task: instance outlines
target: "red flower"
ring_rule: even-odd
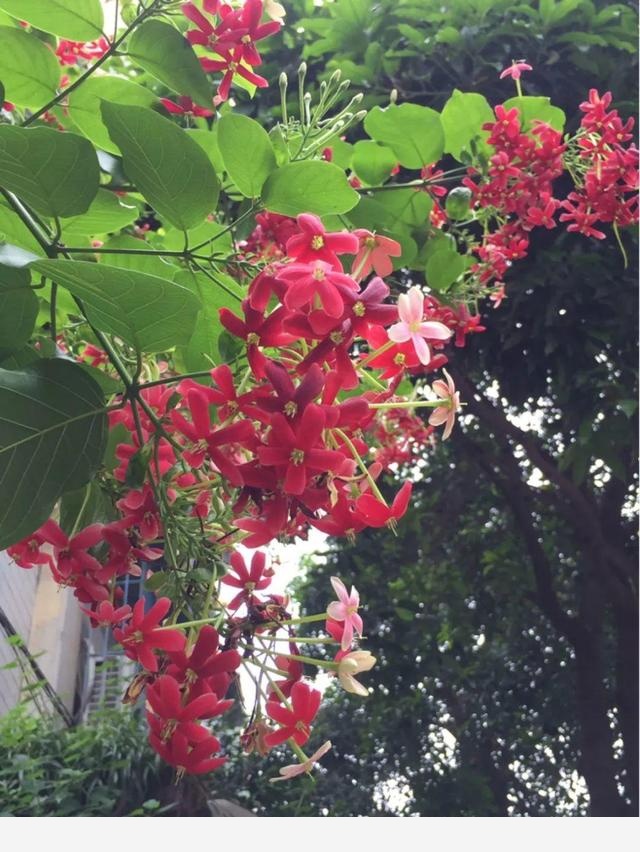
[[[298,680],[291,689],[291,710],[278,702],[274,701],[267,702],[266,709],[269,716],[281,726],[278,730],[266,735],[265,742],[269,747],[281,744],[291,737],[300,747],[306,743],[311,733],[310,726],[318,711],[321,701],[321,695],[319,691],[313,689],[303,682]]]
[[[241,590],[228,605],[231,610],[235,611],[245,602],[250,602],[254,597],[253,592],[263,590],[269,586],[274,572],[271,568],[266,568],[266,555],[258,550],[253,554],[250,571],[247,569],[244,559],[238,551],[234,551],[230,557],[231,571],[222,578],[222,583]]]
[[[132,614],[131,606],[125,605],[116,609],[110,601],[100,601],[93,611],[83,608],[80,609],[87,614],[91,620],[93,627],[112,627],[130,618]]]
[[[198,117],[209,117],[215,114],[213,110],[207,109],[194,104],[190,97],[186,96],[180,96],[177,103],[165,98],[161,98],[160,101],[168,112],[175,114],[186,115]]]
[[[116,504],[128,522],[138,527],[142,541],[147,542],[155,540],[160,536],[162,529],[158,508],[154,498],[153,489],[146,482],[141,490],[132,490]]]
[[[199,726],[194,724],[196,719],[212,718],[225,712],[234,703],[230,701],[219,701],[217,695],[212,692],[203,693],[196,697],[187,699],[174,678],[168,675],[161,675],[147,688],[146,697],[153,713],[147,711],[147,719],[154,735],[165,741],[177,731],[191,739],[200,736]]]
[[[350,277],[341,272],[335,271],[330,263],[321,260],[317,260],[310,264],[295,263],[282,268],[278,273],[279,280],[283,281],[288,285],[284,298],[284,303],[289,310],[296,310],[305,307],[320,307],[314,303],[319,302],[324,310],[330,317],[337,318],[341,317],[344,309],[344,302],[337,287],[338,283],[351,290],[357,290],[358,286]]]
[[[185,735],[178,731],[165,743],[153,733],[149,736],[149,742],[164,761],[178,770],[178,774],[205,774],[218,768],[225,763],[226,758],[216,758],[212,756],[220,750],[220,741],[201,726],[193,726],[201,730],[197,741],[192,742]]]
[[[383,502],[370,493],[364,494],[356,501],[356,510],[369,527],[381,527],[389,523],[393,523],[402,517],[407,509],[412,489],[412,483],[406,482],[401,488],[394,499],[391,507],[386,506]]]
[[[317,260],[323,260],[341,271],[341,266],[337,254],[357,254],[359,246],[359,240],[357,234],[350,234],[346,231],[335,233],[327,233],[321,221],[317,216],[310,214],[302,214],[297,217],[299,232],[290,237],[286,244],[286,252],[289,257],[296,259],[301,263],[311,263]]]
[[[283,415],[277,413],[273,416],[267,446],[258,448],[257,452],[260,462],[267,467],[276,466],[280,474],[284,476],[283,490],[289,494],[302,494],[306,487],[309,477],[318,473],[336,469],[342,464],[344,457],[341,453],[325,449],[321,442],[321,436],[325,426],[325,414],[322,408],[314,404],[308,404],[300,421],[294,428]]]
[[[232,675],[241,664],[240,654],[235,650],[219,651],[219,632],[211,625],[204,625],[199,632],[198,637],[189,654],[182,651],[168,653],[171,662],[165,671],[180,683],[189,687],[190,695],[213,691],[220,699],[226,694]],[[223,712],[230,707],[232,702],[220,702],[220,708],[224,704]]]
[[[70,539],[53,519],[49,519],[40,529],[39,532],[43,539],[54,546],[54,554],[56,561],[56,574],[63,580],[67,580],[73,576],[87,572],[96,573],[100,571],[101,566],[97,559],[87,553],[87,549],[97,544],[102,540],[103,526],[99,524],[92,524]]]
[[[135,604],[131,620],[126,627],[122,629],[118,628],[114,630],[114,638],[123,646],[126,656],[141,663],[145,669],[151,672],[158,672],[158,661],[154,653],[154,649],[166,651],[179,651],[183,649],[185,642],[185,636],[180,630],[160,628],[159,626],[171,607],[171,602],[169,598],[163,597],[158,600],[145,615],[144,607],[145,603],[143,598]]]

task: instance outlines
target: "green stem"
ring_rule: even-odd
[[[366,366],[373,360],[377,357],[390,349],[395,345],[394,341],[389,340],[377,349],[367,355],[363,360],[358,363],[358,368],[362,368]]]
[[[409,401],[381,403],[368,403],[370,409],[388,410],[392,409],[429,408],[447,407],[447,400],[430,400],[428,401]]]
[[[138,385],[140,391],[148,388],[165,384],[178,383],[184,379],[210,377],[211,375],[211,370],[203,370],[182,374],[177,376],[167,377],[142,384]]]
[[[350,438],[341,429],[335,428],[332,431],[336,433],[347,446],[367,480],[372,491],[378,499],[382,502],[384,506],[388,506],[386,501],[367,467]]]
[[[242,214],[238,219],[213,236],[205,240],[193,247],[190,251],[193,252],[197,251],[210,243],[215,241],[227,233],[251,215],[252,215],[259,205],[252,204],[249,209]]]
[[[329,670],[333,671],[337,671],[338,663],[327,661],[301,655],[288,654],[279,651],[278,656],[305,663]]]
[[[624,270],[628,268],[628,257],[622,241],[617,222],[613,222],[613,230],[619,247],[623,257]]]

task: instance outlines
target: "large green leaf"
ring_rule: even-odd
[[[240,192],[245,196],[251,198],[258,197],[267,178],[277,167],[275,155],[268,133],[257,122],[245,116],[230,112],[222,118],[218,125],[217,133],[219,149],[222,155],[226,171]]]
[[[200,305],[196,296],[186,288],[169,280],[140,272],[96,263],[57,260],[34,262],[33,268],[64,287],[81,300],[90,323],[100,330],[117,336],[138,350],[145,352],[160,352],[188,341],[192,332]]]
[[[68,39],[78,41],[94,41],[102,35],[104,19],[100,0],[0,0],[0,8],[19,19],[26,21],[38,29]]]
[[[480,147],[488,151],[489,147],[485,142],[488,132],[482,130],[482,124],[495,121],[493,111],[485,97],[477,93],[464,93],[456,89],[445,104],[441,116],[445,137],[445,152],[451,154],[459,160],[462,150],[470,151],[470,141],[475,138]]]
[[[446,291],[459,277],[464,272],[468,265],[466,258],[454,251],[450,251],[446,249],[441,249],[433,254],[428,260],[426,266],[426,274],[427,284],[433,289],[437,291]]]
[[[320,216],[335,213],[344,213],[352,209],[358,202],[358,193],[349,185],[344,171],[334,164],[322,161],[305,161],[286,164],[271,174],[263,187],[262,200],[268,210],[290,216],[294,216],[305,212],[314,213]]]
[[[30,287],[30,275],[29,270],[0,266],[0,362],[8,356],[12,350],[19,349],[28,341],[33,329],[38,310],[38,300],[35,293]]]
[[[374,185],[382,183],[389,178],[391,172],[396,165],[397,159],[393,151],[389,148],[370,140],[361,140],[355,144],[351,161],[353,169],[359,178],[369,185]]]
[[[128,203],[109,190],[99,189],[96,196],[85,214],[62,221],[62,229],[63,239],[67,245],[70,245],[68,237],[77,236],[101,235],[116,232],[133,222],[139,215],[139,207],[132,203]]]
[[[198,105],[211,108],[213,94],[212,86],[204,73],[192,47],[176,28],[169,24],[156,20],[148,20],[136,29],[127,44],[129,56],[139,65],[179,95],[189,95]]]
[[[197,294],[202,306],[197,318],[195,327],[187,345],[180,348],[180,353],[186,370],[191,371],[206,369],[211,366],[211,362],[220,363],[221,359],[218,343],[220,335],[223,330],[219,317],[219,308],[226,307],[237,312],[240,302],[246,294],[231,277],[220,273],[215,273],[216,281],[212,280],[203,274],[186,271],[181,271],[174,280]]]
[[[534,120],[545,122],[558,131],[562,131],[566,120],[566,116],[563,110],[558,107],[552,105],[548,97],[528,96],[510,98],[503,103],[506,110],[516,107],[519,111],[524,130],[531,130]]]
[[[7,203],[4,198],[0,197],[0,244],[6,242],[38,254],[42,253],[40,246],[26,226],[15,212]]]
[[[0,486],[3,496],[0,506],[0,549],[7,547],[37,529],[49,515],[56,501],[64,492],[81,487],[89,480],[101,463],[106,441],[107,421],[102,392],[95,382],[77,365],[67,359],[42,359],[23,369],[15,370],[0,369]]]
[[[0,78],[3,82],[6,99],[21,107],[36,109],[42,107],[55,96],[60,76],[60,69],[54,53],[41,40],[19,28],[0,27]]]
[[[0,131],[0,186],[15,193],[19,198],[39,213],[46,216],[69,217],[86,212],[96,195],[99,185],[99,167],[96,152],[87,140],[75,133],[64,133],[45,127],[27,128],[1,126]]]
[[[103,121],[100,109],[102,100],[114,103],[147,107],[151,107],[157,100],[153,92],[135,83],[123,78],[107,76],[90,77],[69,96],[69,113],[76,128],[102,150],[116,154],[121,152],[111,139]]]
[[[124,169],[129,178],[161,217],[182,230],[187,230],[200,222],[216,208],[219,191],[219,183],[211,163],[205,152],[190,136],[171,121],[144,107],[118,105],[102,101],[102,116],[112,139],[122,151]]]
[[[153,248],[145,241],[126,233],[122,233],[109,237],[104,243],[102,247],[110,253],[101,253],[97,251],[99,262],[104,265],[113,266],[123,269],[137,271],[164,278],[173,278],[176,268],[167,260],[153,253]],[[182,250],[184,243],[184,235],[180,232],[182,241],[178,247]],[[125,250],[123,254],[114,253],[117,250]]]
[[[394,104],[384,108],[376,107],[367,114],[363,125],[370,137],[392,149],[402,166],[416,169],[436,161],[442,156],[444,145],[444,134],[439,114],[432,109],[414,104],[406,103],[399,106]]]

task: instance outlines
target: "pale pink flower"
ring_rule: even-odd
[[[435,426],[446,425],[442,436],[445,441],[450,435],[454,425],[456,413],[460,412],[460,405],[459,392],[456,391],[454,381],[444,368],[443,372],[446,378],[446,383],[442,380],[437,380],[432,383],[432,389],[443,401],[443,405],[434,409],[429,418],[429,424]]]
[[[520,78],[522,71],[529,71],[533,70],[532,67],[523,60],[513,61],[512,65],[503,70],[500,75],[500,80],[509,77],[515,80],[521,79]]]
[[[279,772],[281,777],[270,779],[272,783],[280,781],[285,781],[312,771],[314,764],[331,749],[332,745],[330,741],[326,741],[314,754],[302,763],[290,765],[280,768]]]
[[[419,287],[411,287],[407,294],[400,294],[398,301],[398,309],[400,322],[395,324],[388,329],[388,338],[396,343],[412,342],[419,360],[423,365],[427,365],[431,359],[431,353],[425,338],[435,340],[448,340],[452,332],[442,323],[435,321],[423,322],[424,306],[424,295]]]
[[[374,234],[365,229],[357,229],[353,233],[360,240],[360,248],[353,262],[352,269],[355,280],[360,281],[367,277],[372,270],[380,277],[390,275],[393,270],[393,264],[390,257],[401,257],[402,249],[398,242],[390,238]]]
[[[264,11],[268,18],[284,25],[284,18],[286,14],[285,8],[275,0],[265,0],[264,5]]]
[[[342,650],[347,650],[352,646],[354,628],[362,636],[363,624],[362,619],[357,613],[359,605],[359,594],[353,585],[351,588],[351,592],[347,594],[347,590],[341,579],[332,576],[331,583],[340,600],[331,602],[327,609],[328,616],[335,621],[344,622],[344,630],[341,644]]]
[[[345,691],[365,697],[369,694],[367,689],[360,682],[355,679],[355,675],[361,672],[368,671],[376,664],[376,658],[368,651],[351,651],[339,660],[337,673],[341,684]]]

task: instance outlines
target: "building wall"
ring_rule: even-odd
[[[40,568],[28,570],[22,569],[15,565],[4,552],[0,552],[0,604],[19,635],[28,642],[31,629],[32,614],[35,603]],[[0,715],[3,715],[19,701],[22,677],[20,668],[2,669],[1,667],[14,662],[16,658],[13,649],[7,642],[4,632],[0,629]]]
[[[31,653],[37,656],[38,665],[70,711],[73,707],[79,660],[83,615],[71,590],[58,588],[47,568],[21,569],[4,553],[0,553],[0,605]],[[20,700],[20,691],[23,681],[22,672],[18,669],[0,670],[0,714],[4,714]],[[15,660],[14,650],[7,644],[5,635],[0,629],[0,666]]]

